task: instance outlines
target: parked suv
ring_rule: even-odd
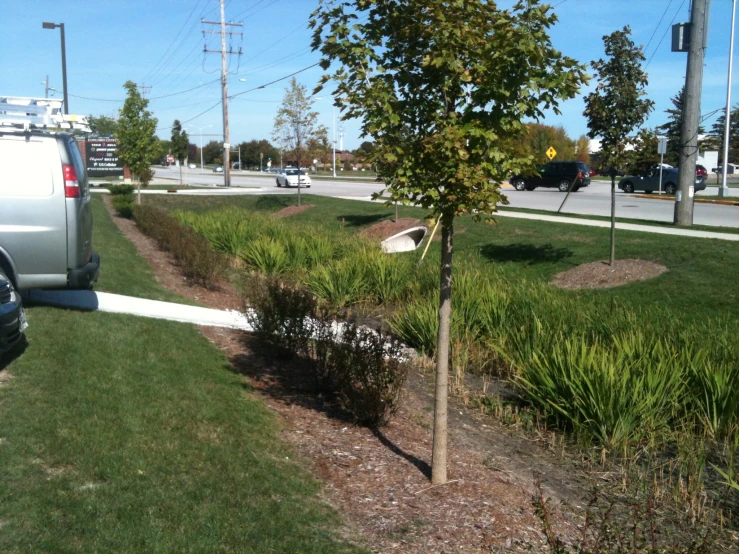
[[[560,192],[576,191],[590,184],[590,173],[588,168],[583,162],[567,161],[562,162],[550,162],[545,165],[538,168],[537,172],[530,176],[525,176],[517,175],[511,178],[509,182],[517,190],[521,191],[526,190],[531,191],[538,187],[550,187],[557,188]]]
[[[647,193],[658,192],[660,189],[660,171],[658,167],[649,170],[639,175],[629,176],[625,177],[618,182],[618,188],[627,193],[632,193],[636,191],[642,191]],[[676,193],[678,186],[678,177],[679,173],[677,168],[663,168],[662,173],[662,190],[668,194],[672,195]],[[698,192],[706,189],[706,176],[701,174],[696,169],[696,179],[694,185],[694,191]]]
[[[99,275],[100,258],[92,249],[92,218],[90,190],[85,167],[74,137],[67,132],[48,132],[24,121],[23,116],[41,111],[50,102],[43,99],[0,98],[0,145],[0,271],[17,290],[33,288],[89,288]],[[19,114],[13,114],[13,106],[9,101],[26,101]],[[26,128],[16,128],[13,115]],[[42,122],[48,120],[48,115],[35,117]],[[62,121],[70,121],[69,116],[60,116]]]

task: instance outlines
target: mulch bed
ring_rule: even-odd
[[[392,553],[517,552],[545,551],[544,540],[531,504],[535,472],[545,477],[544,492],[555,501],[576,504],[586,496],[586,489],[567,463],[562,463],[540,443],[507,430],[492,418],[473,413],[451,398],[449,409],[449,443],[448,484],[437,488],[430,485],[431,431],[433,420],[433,377],[413,370],[406,387],[402,407],[387,427],[375,431],[355,425],[329,399],[315,394],[302,362],[281,360],[264,351],[246,332],[222,328],[200,327],[201,333],[226,353],[235,371],[242,373],[267,406],[284,420],[282,435],[309,464],[309,468],[323,483],[323,496],[350,523],[347,536],[374,552]],[[114,216],[115,222],[153,268],[158,280],[167,288],[212,308],[238,308],[238,293],[223,283],[217,290],[206,291],[185,282],[173,260],[138,230],[134,222]],[[556,530],[567,536],[577,536],[576,524],[555,515]],[[419,220],[404,220],[412,226]]]
[[[281,218],[288,217],[299,214],[305,211],[310,208],[314,207],[314,205],[302,205],[300,206],[289,206],[282,209],[272,214],[272,217],[277,218]]]
[[[422,226],[429,227],[419,219],[413,218],[400,218],[396,221],[392,220],[387,220],[379,222],[363,229],[359,233],[360,236],[370,239],[384,240],[396,234],[413,227]]]
[[[565,289],[588,289],[611,288],[656,277],[669,270],[665,266],[651,261],[635,259],[617,260],[612,268],[607,261],[599,261],[587,263],[555,275],[552,284],[557,287]]]

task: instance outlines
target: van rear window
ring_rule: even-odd
[[[48,162],[49,151],[47,142],[12,138],[0,138],[0,198],[15,197],[47,197],[53,194],[53,180],[52,169]]]

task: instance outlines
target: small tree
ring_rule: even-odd
[[[145,170],[149,170],[151,164],[155,162],[159,154],[157,146],[158,140],[154,133],[158,122],[147,109],[148,101],[141,96],[134,82],[128,81],[123,85],[127,92],[127,97],[121,110],[120,109],[116,135],[118,139],[119,157],[129,168],[132,174],[136,176],[138,183],[137,203],[141,204],[141,187],[142,181],[138,178]]]
[[[285,90],[282,105],[278,110],[274,125],[273,137],[283,149],[284,153],[296,161],[299,169],[308,158],[308,144],[313,139],[320,140],[321,133],[325,133],[325,127],[317,125],[318,112],[312,111],[312,101],[305,86],[298,83],[294,76]],[[298,184],[298,205],[301,205],[301,188],[299,179]]]
[[[602,165],[610,168],[611,182],[611,229],[610,266],[615,264],[615,180],[617,171],[625,166],[630,158],[628,147],[633,144],[635,137],[629,135],[642,125],[653,106],[653,102],[644,98],[648,78],[641,65],[645,58],[641,48],[637,47],[629,37],[631,32],[628,26],[603,37],[606,56],[610,59],[593,61],[591,65],[598,80],[596,90],[585,97],[586,108],[584,114],[588,118],[589,137],[602,139],[600,157]]]
[[[182,185],[182,166],[188,154],[189,138],[186,131],[183,130],[179,120],[175,120],[171,130],[171,138],[170,142],[172,155],[178,160],[179,164],[180,185]]]
[[[507,202],[498,185],[511,174],[532,169],[532,156],[519,154],[524,118],[541,118],[545,107],[556,111],[561,99],[574,97],[585,77],[583,67],[553,48],[547,30],[557,19],[548,6],[533,0],[519,2],[510,10],[501,10],[490,0],[416,0],[409,2],[342,1],[322,0],[312,16],[313,48],[323,52],[322,66],[326,71],[335,60],[338,70],[323,77],[320,87],[332,78],[336,84],[335,100],[348,117],[362,120],[362,134],[374,140],[375,148],[370,155],[386,181],[389,207],[396,201],[425,208],[441,222],[442,234],[432,469],[432,483],[445,483],[447,476],[447,391],[450,344],[454,220],[458,216],[471,213],[477,221],[494,212],[497,204]]]

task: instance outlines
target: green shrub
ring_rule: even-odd
[[[246,314],[257,338],[262,342],[271,346],[274,350],[284,354],[303,356],[309,355],[309,342],[314,332],[317,310],[315,298],[305,290],[284,284],[278,279],[255,276],[249,282],[245,290],[247,306]]]
[[[288,253],[285,244],[269,237],[262,237],[249,243],[243,250],[241,256],[244,261],[252,267],[263,274],[272,276],[284,274],[289,269],[290,261]]]
[[[317,389],[336,393],[339,404],[360,423],[372,427],[384,426],[398,408],[401,390],[409,370],[400,343],[386,334],[361,327],[355,323],[337,324],[328,312],[321,312],[314,297],[309,292],[274,278],[265,278],[257,276],[248,285],[246,291],[247,317],[258,340],[281,353],[306,358],[312,368]]]
[[[317,267],[306,276],[306,284],[309,290],[336,308],[344,308],[361,301],[367,292],[367,284],[364,269],[352,260],[346,259],[331,262]]]
[[[377,427],[385,425],[396,411],[399,405],[401,391],[408,374],[408,364],[403,358],[402,346],[398,341],[383,333],[359,326],[353,321],[342,325],[332,346],[330,372],[337,381],[340,403],[358,422],[371,427]]]
[[[146,234],[152,237],[162,249],[169,251],[179,263],[185,276],[207,288],[213,287],[216,281],[224,274],[227,267],[227,260],[212,248],[209,242],[189,227],[184,226],[176,219],[163,210],[149,206],[134,204],[133,209],[133,216],[139,228]]]
[[[378,251],[375,255],[371,255],[366,262],[365,269],[368,287],[373,298],[380,304],[385,304],[400,301],[409,295],[411,268],[406,258],[382,253]]]
[[[119,184],[121,185],[110,185],[107,187],[109,191],[112,196],[127,195],[133,195],[136,188],[132,185]]]
[[[122,217],[127,218],[131,218],[133,214],[133,209],[134,199],[132,195],[126,195],[120,194],[112,197],[112,204],[115,209]]]

